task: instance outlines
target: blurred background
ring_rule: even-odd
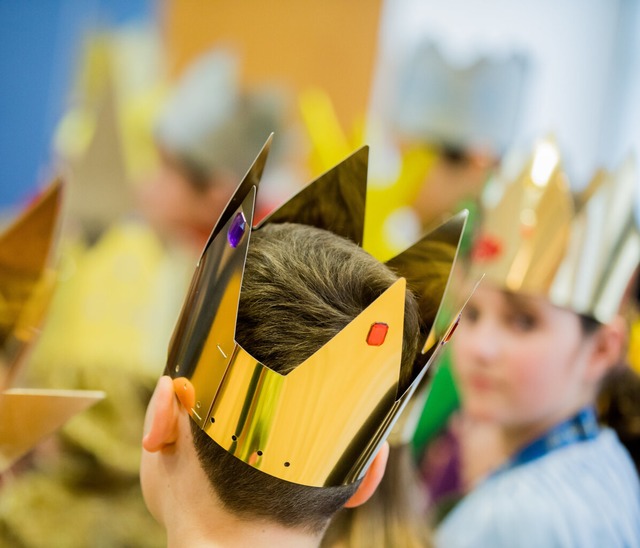
[[[20,201],[50,176],[55,165],[54,138],[65,113],[77,102],[78,79],[87,49],[98,35],[108,35],[121,60],[113,60],[113,79],[126,88],[121,94],[137,92],[177,78],[191,60],[210,47],[226,42],[238,50],[242,61],[242,85],[272,82],[290,88],[292,101],[304,90],[317,88],[326,93],[344,130],[349,133],[362,119],[382,109],[383,88],[393,70],[423,38],[429,38],[439,46],[449,62],[463,67],[483,56],[493,58],[518,53],[527,57],[530,64],[526,85],[526,96],[512,146],[552,131],[566,152],[568,174],[581,185],[599,164],[615,164],[638,142],[640,81],[640,14],[636,0],[553,1],[457,0],[446,2],[405,0],[339,3],[284,2],[276,9],[251,0],[232,7],[220,2],[125,0],[67,0],[33,1],[1,0],[0,5],[0,69],[4,77],[0,92],[0,207],[7,208]],[[140,42],[150,42],[149,35],[155,35],[154,67],[139,63],[135,68],[126,66],[126,48],[142,48]]]
[[[630,153],[640,154],[640,0],[365,0],[313,2],[306,0],[224,2],[220,0],[0,0],[0,222],[11,217],[57,173],[65,178],[65,214],[58,254],[58,288],[23,382],[29,385],[106,390],[107,399],[71,421],[60,436],[25,459],[4,483],[0,505],[0,540],[12,546],[85,546],[88,535],[102,540],[100,546],[160,546],[163,535],[143,506],[137,477],[143,412],[157,377],[162,373],[169,338],[197,257],[228,197],[271,131],[276,133],[257,207],[259,217],[365,143],[371,147],[364,247],[384,260],[414,241],[422,231],[463,206],[470,206],[497,167],[518,169],[536,139],[552,135],[562,152],[562,165],[574,190],[585,187],[599,166],[614,171]],[[640,322],[634,344],[640,345]],[[442,425],[435,410],[433,422]]]

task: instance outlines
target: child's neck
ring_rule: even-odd
[[[186,511],[176,513],[170,523],[166,523],[168,548],[195,547],[193,548],[216,547],[275,546],[279,548],[309,548],[319,546],[321,537],[298,529],[289,528],[259,519],[251,520],[240,519],[221,509],[212,510],[210,506],[204,521],[202,512],[197,510],[186,518]]]
[[[587,403],[566,408],[548,415],[543,418],[527,423],[503,426],[500,433],[502,444],[506,454],[512,457],[528,445],[545,434],[555,426],[571,418],[579,412]]]

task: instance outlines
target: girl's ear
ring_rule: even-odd
[[[366,502],[373,494],[381,481],[384,474],[389,454],[389,445],[386,441],[377,453],[362,480],[358,488],[345,505],[346,509],[356,507]]]
[[[604,377],[611,368],[618,364],[623,357],[623,353],[626,337],[626,322],[622,316],[616,316],[613,321],[608,324],[601,326],[593,335],[594,338],[592,351],[587,371],[587,378],[597,383]]]

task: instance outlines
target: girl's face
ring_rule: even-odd
[[[201,189],[192,183],[188,175],[174,157],[160,149],[161,161],[157,172],[141,185],[137,196],[139,209],[149,223],[162,237],[174,240],[193,248],[196,252],[200,253],[234,188],[234,180],[229,181],[227,175],[221,173],[209,181],[204,181]]]
[[[578,410],[589,399],[585,378],[591,343],[583,334],[578,315],[556,307],[544,299],[505,292],[483,282],[479,286],[465,309],[458,331],[452,340],[455,372],[465,411],[473,418],[491,421],[508,428],[536,424],[553,424]]]

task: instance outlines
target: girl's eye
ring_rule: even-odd
[[[477,321],[480,315],[479,311],[476,307],[471,304],[467,304],[463,312],[463,316],[462,320],[465,322],[473,323]]]
[[[522,332],[526,332],[531,331],[537,327],[537,321],[534,315],[526,313],[517,313],[511,315],[508,319],[509,325],[516,330]]]

